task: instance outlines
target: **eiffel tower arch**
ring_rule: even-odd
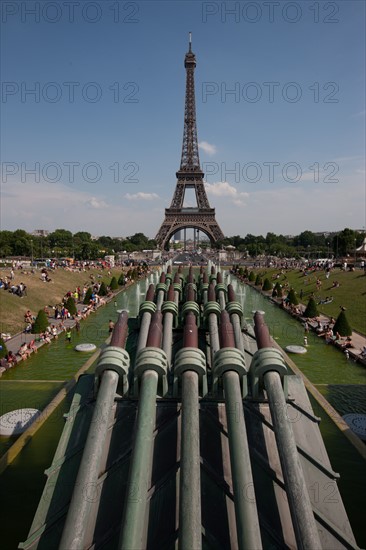
[[[157,243],[162,249],[167,248],[171,237],[179,230],[192,228],[204,233],[210,240],[212,245],[225,237],[216,221],[215,209],[210,207],[203,180],[204,174],[200,167],[197,132],[195,98],[194,73],[196,62],[195,55],[192,51],[191,36],[190,32],[189,45],[189,51],[185,54],[186,84],[184,126],[181,161],[179,170],[176,174],[177,178],[176,186],[170,207],[165,209],[165,218],[155,238]],[[184,207],[184,198],[187,189],[195,189],[196,207]]]

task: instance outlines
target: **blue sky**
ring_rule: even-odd
[[[340,230],[346,227],[361,228],[365,227],[365,3],[361,1],[311,2],[253,1],[249,2],[133,1],[2,1],[1,175],[2,198],[1,229],[65,228],[74,232],[84,230],[96,235],[126,236],[141,231],[154,238],[173,195],[181,153],[185,84],[184,56],[188,48],[188,31],[193,31],[193,50],[197,56],[196,81],[196,102],[201,165],[206,174],[208,198],[225,235],[278,233],[297,234],[307,229],[314,231]]]

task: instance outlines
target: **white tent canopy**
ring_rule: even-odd
[[[356,253],[366,253],[366,238],[365,238],[362,244],[359,248],[356,249]]]

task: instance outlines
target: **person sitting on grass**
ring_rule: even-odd
[[[33,317],[30,310],[29,309],[25,312],[24,317],[24,322],[27,323],[32,323],[33,321]]]

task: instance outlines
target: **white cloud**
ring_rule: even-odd
[[[235,187],[231,185],[227,182],[218,182],[210,184],[205,182],[206,193],[215,197],[225,197],[229,198],[232,203],[238,206],[245,206],[245,201],[250,195],[246,192],[239,192]]]
[[[212,156],[217,153],[217,148],[216,146],[205,141],[202,141],[198,143],[198,147],[204,151],[204,152],[210,156]]]
[[[350,177],[345,184],[313,184],[310,188],[308,184],[284,187],[280,187],[274,184],[272,189],[261,190],[253,188],[245,201],[245,208],[234,210],[230,200],[210,200],[211,206],[216,209],[216,219],[226,235],[244,235],[248,233],[265,235],[269,231],[278,234],[298,234],[307,229],[314,231],[333,231],[340,230],[346,227],[361,227],[365,225],[364,200],[364,187],[354,178]]]
[[[265,234],[269,231],[279,234],[298,234],[306,229],[313,231],[326,231],[339,230],[345,227],[363,227],[365,223],[365,196],[364,175],[353,170],[349,174],[345,174],[339,184],[332,184],[308,182],[282,187],[274,183],[265,190],[258,185],[234,186],[224,181],[205,185],[211,206],[216,209],[216,219],[225,235]],[[94,190],[90,193],[80,185],[70,185],[43,183],[24,184],[17,180],[1,184],[1,228],[11,230],[22,228],[30,232],[37,228],[52,230],[60,226],[73,232],[85,230],[95,235],[125,236],[140,232],[150,237],[154,237],[164,219],[164,207],[170,204],[171,190],[165,189],[166,195],[155,201],[143,200],[128,201],[116,190],[116,196],[109,194],[103,188],[103,195]]]
[[[366,110],[362,110],[358,112],[351,115],[351,117],[364,117],[366,114]]]
[[[97,209],[106,207],[108,206],[106,202],[102,200],[99,200],[95,197],[91,197],[90,199],[85,202],[85,204],[89,207],[93,209]]]
[[[158,199],[160,197],[155,193],[149,193],[139,192],[135,194],[130,194],[128,193],[123,196],[128,200],[138,200],[149,201]]]
[[[1,184],[1,228],[13,231],[19,227],[29,232],[37,228],[46,229],[52,231],[59,226],[73,232],[85,230],[97,235],[125,236],[138,232],[142,232],[149,236],[154,236],[163,220],[164,216],[164,207],[151,209],[149,203],[137,202],[133,207],[124,199],[111,197],[106,201],[107,197],[81,190],[81,186],[70,186],[59,183],[50,184],[45,182],[26,184],[19,181],[14,181]]]
[[[360,155],[355,155],[357,156],[351,156],[337,157],[332,160],[335,162],[347,162],[357,160],[364,160],[364,156]]]

